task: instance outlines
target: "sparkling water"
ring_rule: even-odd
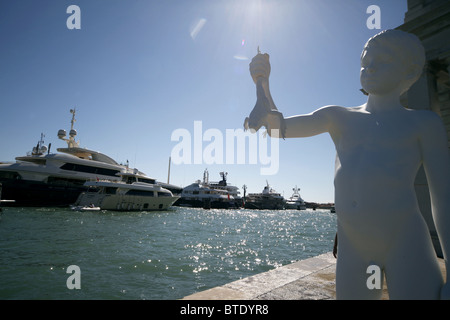
[[[114,212],[110,211],[78,212],[67,209],[43,208],[4,208],[0,218],[0,299],[179,299],[191,294],[224,284],[332,250],[336,227],[336,216],[327,210],[227,210],[172,207],[168,211],[152,212]],[[68,267],[74,265],[79,266],[79,289],[69,289],[67,283],[72,274]]]

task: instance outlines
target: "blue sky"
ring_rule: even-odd
[[[325,105],[355,106],[365,103],[365,97],[359,91],[359,59],[363,46],[368,38],[384,29],[394,28],[402,24],[407,7],[406,0],[196,0],[70,0],[2,0],[0,6],[0,161],[13,161],[16,156],[23,155],[36,145],[41,133],[45,134],[45,144],[52,143],[52,152],[66,144],[57,138],[58,129],[70,129],[70,108],[77,108],[76,127],[81,146],[102,152],[121,162],[129,161],[130,165],[161,181],[167,181],[168,163],[172,150],[179,142],[170,140],[174,130],[183,128],[194,134],[194,121],[202,121],[203,131],[212,128],[222,131],[240,128],[256,102],[255,86],[248,72],[248,65],[258,48],[270,54],[272,70],[270,78],[271,93],[277,107],[286,116],[308,113]],[[281,140],[279,144],[279,169],[276,175],[260,175],[261,164],[172,164],[170,182],[184,187],[201,178],[205,167],[210,172],[210,180],[219,180],[219,171],[228,171],[228,181],[240,187],[247,184],[247,192],[260,192],[267,181],[287,198],[297,184],[305,201],[334,202],[333,184],[335,149],[329,136],[325,134],[309,138]],[[81,8],[81,29],[68,30],[65,22],[70,16],[65,10],[73,4]],[[366,21],[371,15],[365,12],[370,5],[378,5],[381,11],[381,30],[367,28]]]

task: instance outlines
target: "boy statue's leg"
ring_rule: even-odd
[[[381,268],[379,276],[380,276],[380,289],[370,289],[367,284],[368,280],[371,282],[369,278],[373,275],[370,271],[368,274],[368,268],[373,262],[369,261],[358,252],[354,248],[348,241],[342,231],[339,233],[339,241],[337,258],[336,273],[336,298],[339,299],[364,300],[369,299],[380,299],[382,294],[383,282],[383,272]]]
[[[440,291],[443,284],[443,278],[432,243],[428,230],[424,223],[415,223],[411,220],[399,233],[399,242],[392,255],[387,257],[386,266],[386,280],[390,299],[440,299]]]

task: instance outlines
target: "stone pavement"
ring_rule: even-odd
[[[182,299],[185,300],[281,300],[304,299],[335,299],[335,270],[336,260],[330,252],[311,258],[303,260],[284,266],[259,274],[245,278],[217,287],[190,295]]]
[[[224,285],[200,292],[184,297],[183,300],[333,300],[336,298],[335,293],[335,273],[336,261],[331,252],[303,260],[259,274],[235,281]],[[445,268],[443,260],[439,258],[439,262],[445,278]],[[382,299],[388,299],[386,287],[384,287]]]

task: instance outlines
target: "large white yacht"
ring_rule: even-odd
[[[290,209],[305,210],[306,208],[306,204],[304,200],[301,197],[299,193],[300,189],[296,187],[292,189],[294,191],[291,197],[286,200],[286,206],[285,204],[286,209]]]
[[[3,204],[5,206],[69,206],[76,201],[81,192],[86,190],[85,182],[91,180],[102,180],[121,181],[119,174],[129,172],[128,165],[122,165],[103,153],[79,147],[79,141],[74,141],[77,133],[74,127],[76,110],[71,108],[72,118],[68,139],[65,130],[59,130],[58,137],[67,143],[67,148],[57,148],[58,153],[51,153],[49,148],[45,147],[42,135],[36,147],[25,156],[16,157],[16,163],[0,163],[0,182],[3,186],[3,198],[15,201]]]
[[[250,209],[265,209],[274,210],[285,209],[285,205],[286,201],[283,196],[272,188],[266,180],[266,185],[261,193],[249,193],[245,198],[245,208]]]
[[[208,208],[206,209],[215,208],[220,208],[224,209],[240,207],[240,203],[230,191],[225,188],[212,185],[209,182],[209,174],[207,170],[205,170],[203,176],[203,181],[198,180],[190,185],[184,188],[181,194],[181,198],[174,204],[178,206]]]
[[[222,179],[219,182],[209,181],[209,174],[207,170],[207,168],[205,171],[207,175],[208,183],[209,186],[214,189],[218,189],[227,191],[230,196],[233,197],[235,204],[236,207],[242,207],[243,205],[243,200],[240,194],[239,188],[227,182],[227,177],[228,173],[226,172],[221,172],[219,173]]]
[[[132,211],[140,211],[165,210],[172,205],[180,197],[173,195],[171,191],[156,184],[156,180],[140,175],[136,170],[133,172],[125,173],[121,173],[122,180],[120,182],[108,180],[88,181],[83,185],[88,187],[87,191],[80,194],[77,200],[74,204],[74,207],[97,207],[103,210]]]

